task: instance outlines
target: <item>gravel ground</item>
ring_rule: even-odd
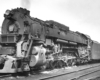
[[[100,80],[100,77],[96,77],[98,78],[90,79],[91,80]]]

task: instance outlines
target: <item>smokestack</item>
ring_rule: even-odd
[[[30,8],[30,0],[21,0],[21,7],[25,8],[29,10]]]

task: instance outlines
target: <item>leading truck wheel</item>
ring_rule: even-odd
[[[23,75],[28,76],[30,76],[30,69],[28,64],[27,63],[23,63],[21,67],[23,72]]]
[[[27,63],[23,63],[21,67],[23,72],[26,71],[24,72],[30,71],[29,65]]]

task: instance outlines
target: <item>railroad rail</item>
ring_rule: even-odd
[[[4,80],[6,78],[11,77],[11,74],[0,74],[0,80]]]
[[[98,77],[100,77],[100,70],[99,70],[83,75],[75,79],[75,80],[92,80]],[[97,80],[97,79],[96,79]]]
[[[26,77],[27,76],[17,78],[9,79],[7,79],[8,80],[89,80],[100,76],[100,64],[92,64],[90,65],[86,65],[77,67],[73,67],[69,69],[67,68],[60,69],[56,69],[51,71],[47,71],[49,73],[43,73],[46,71],[42,72],[38,73],[34,73],[33,75]],[[5,77],[5,80],[6,79]]]

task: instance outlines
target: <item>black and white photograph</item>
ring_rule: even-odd
[[[100,40],[99,36],[100,32],[100,0],[0,0],[0,80],[100,80]]]

